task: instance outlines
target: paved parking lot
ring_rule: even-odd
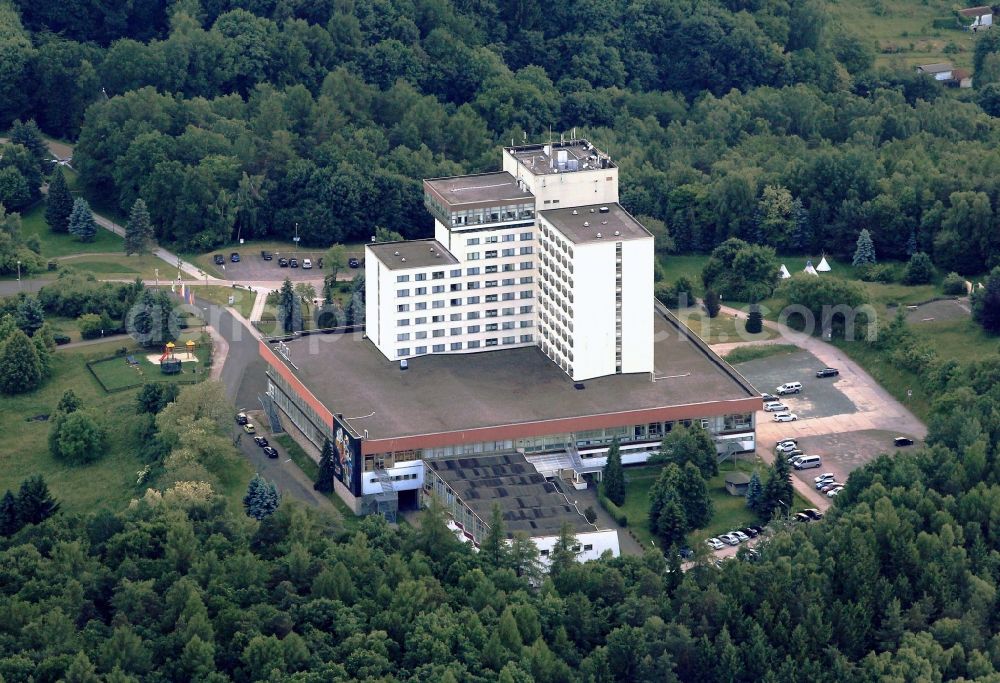
[[[798,381],[804,385],[801,393],[779,397],[800,419],[832,416],[855,412],[856,406],[839,386],[846,382],[843,377],[815,378],[815,371],[826,366],[805,350],[794,353],[768,357],[740,364],[737,368],[759,391],[775,394],[778,386],[787,382]]]
[[[841,482],[854,470],[883,453],[897,452],[891,441],[894,436],[907,436],[919,441],[926,432],[924,426],[885,393],[873,379],[852,363],[836,356],[825,363],[804,349],[796,353],[754,360],[734,366],[761,392],[775,393],[775,388],[784,382],[799,381],[804,386],[800,394],[781,398],[799,418],[796,422],[774,423],[771,413],[757,412],[758,453],[767,463],[773,460],[775,443],[782,438],[796,438],[803,452],[823,456],[823,467],[795,472],[793,479],[797,490],[820,507],[828,506],[829,499],[815,491],[813,478],[823,472],[833,472]],[[815,371],[829,364],[838,368],[842,373],[837,378],[815,378]]]
[[[244,280],[248,283],[285,280],[286,276],[293,281],[322,281],[326,271],[317,268],[318,259],[323,256],[324,251],[272,252],[273,260],[267,262],[261,257],[260,250],[243,249],[238,251],[242,260],[238,263],[232,263],[230,259],[231,252],[224,252],[225,262],[223,266],[216,266],[224,278],[239,282]],[[299,260],[300,268],[279,267],[279,257],[291,257],[292,253]],[[344,269],[339,275],[338,279],[352,278],[354,274],[361,272],[361,269]],[[315,266],[311,269],[302,269],[301,264],[304,258],[310,258]]]

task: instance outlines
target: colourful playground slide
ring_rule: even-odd
[[[165,359],[169,358],[170,353],[169,351],[165,351],[163,355],[162,355],[159,360],[161,364]]]

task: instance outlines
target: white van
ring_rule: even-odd
[[[790,382],[781,385],[775,389],[778,395],[797,394],[801,391],[803,385],[799,382]]]
[[[302,263],[302,268],[305,269],[311,269],[313,266],[311,259],[307,258],[305,258]]]
[[[808,455],[798,459],[793,465],[795,469],[799,470],[811,468],[818,468],[822,466],[822,460],[820,456],[816,455]]]

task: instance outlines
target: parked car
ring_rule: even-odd
[[[238,252],[233,252],[230,254],[230,258],[231,262],[236,263],[240,262],[240,256]]]
[[[776,393],[780,396],[791,394],[799,394],[803,386],[798,382],[790,382],[781,385],[776,388]]]
[[[811,518],[803,513],[798,513],[792,517],[793,521],[804,523],[812,522]]]
[[[894,437],[894,447],[904,447],[914,445],[914,440],[907,437]]]
[[[751,562],[755,562],[760,559],[760,554],[756,549],[752,548],[747,548],[744,550],[743,557],[744,561]]]
[[[798,470],[816,468],[822,467],[822,458],[818,455],[804,455],[796,459],[796,460],[793,464],[794,468]]]
[[[835,377],[839,375],[839,372],[836,368],[826,367],[816,372],[816,377],[818,378]]]
[[[795,413],[785,412],[776,413],[773,418],[773,422],[788,422],[797,420],[797,416]]]
[[[718,537],[721,540],[731,546],[736,546],[741,542],[739,538],[732,534],[726,533],[728,534],[723,534]]]
[[[778,400],[777,396],[767,393],[762,393],[761,397],[764,403],[772,402]]]
[[[828,493],[831,490],[835,488],[841,487],[844,485],[835,481],[830,481],[825,484],[819,490],[824,493]]]
[[[265,447],[269,445],[268,441],[265,437],[257,435],[258,436],[254,436],[254,440],[256,444],[260,447]]]
[[[284,268],[289,266],[289,260],[283,257],[279,257],[278,262],[279,267]]]
[[[236,416],[236,420],[237,424],[242,425],[246,425],[249,421],[247,415],[243,412],[239,412]]]
[[[223,265],[225,262],[224,256],[221,254],[215,254],[213,257],[213,261],[215,265]]]
[[[798,450],[798,446],[793,442],[787,442],[784,444],[780,445],[775,449],[779,453],[788,453],[795,450]]]
[[[360,264],[359,259],[355,258],[356,257],[352,257],[348,259],[348,264],[349,268],[359,268]]]
[[[796,449],[791,451],[789,451],[782,454],[786,457],[786,461],[790,464],[796,461],[805,455],[800,449]]]
[[[735,530],[729,533],[734,536],[741,542],[746,542],[750,540],[749,536],[740,530]]]
[[[254,434],[255,432],[255,426],[251,423],[247,422],[249,423],[244,424],[243,427],[244,431],[249,434]]]
[[[812,508],[802,510],[802,513],[808,515],[812,520],[817,521],[823,518],[823,513],[817,509]]]
[[[814,478],[814,482],[818,484],[819,482],[824,481],[831,481],[835,479],[835,475],[831,472],[821,474]]]
[[[739,530],[751,538],[755,538],[760,534],[755,528],[751,527],[746,527]]]
[[[277,459],[279,456],[278,451],[274,448],[270,446],[267,446],[262,449],[265,454],[271,459]]]
[[[713,537],[713,538],[706,539],[705,543],[714,550],[719,550],[725,547],[724,543],[718,538]]]
[[[688,546],[682,546],[678,551],[681,557],[685,559],[691,558],[694,554],[693,549]]]
[[[779,402],[772,402],[764,404],[763,409],[766,412],[783,412],[788,410],[788,406],[783,403]]]
[[[272,260],[273,258],[271,252],[264,250],[261,251],[261,256],[263,260],[268,261]]]
[[[303,269],[312,269],[313,265],[311,259],[307,258],[303,259],[302,266]]]
[[[764,530],[762,526],[754,525],[749,527],[748,528],[756,532],[758,536],[759,535],[763,533]]]
[[[299,263],[297,259],[295,258],[290,258],[289,261],[289,266],[292,268],[297,268],[299,267]]]
[[[832,498],[837,496],[843,490],[844,486],[839,486],[826,493],[827,497]]]
[[[781,439],[776,442],[776,445],[779,446],[789,443],[793,444],[797,444],[797,439],[793,438],[784,438],[786,439]]]

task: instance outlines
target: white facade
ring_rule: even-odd
[[[574,534],[578,549],[576,557],[578,562],[584,562],[599,559],[604,552],[610,551],[613,557],[617,557],[621,554],[617,529],[588,532],[578,532]],[[548,569],[552,550],[558,541],[558,536],[534,536],[530,538],[538,549],[540,562]]]
[[[366,245],[366,333],[387,359],[396,361],[427,354],[464,353],[537,345],[575,381],[615,374],[653,371],[653,314],[654,238],[618,205],[618,168],[586,141],[506,148],[502,151],[504,172],[425,181],[425,200],[436,221],[434,239]],[[593,226],[583,220],[592,214]],[[563,209],[573,210],[572,221]]]

